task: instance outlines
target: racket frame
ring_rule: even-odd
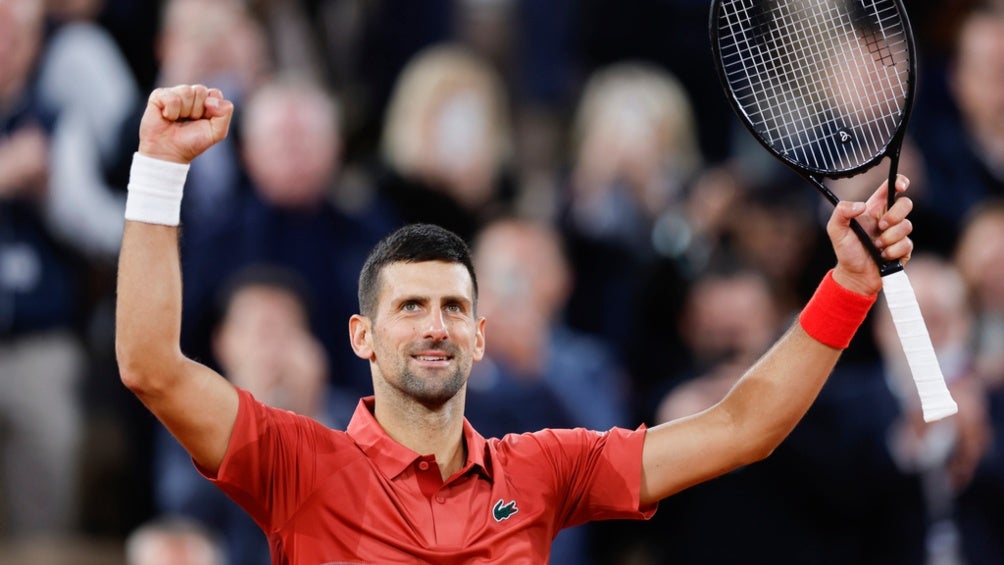
[[[914,105],[918,72],[918,65],[913,31],[902,0],[888,0],[895,4],[901,18],[909,61],[906,90],[902,115],[895,131],[883,149],[861,164],[843,171],[824,170],[797,162],[774,148],[757,131],[750,116],[738,101],[725,70],[720,45],[720,25],[722,1],[714,2],[709,18],[709,30],[716,71],[720,79],[720,84],[728,101],[744,126],[767,151],[805,179],[835,207],[841,200],[823,182],[824,178],[836,179],[852,177],[871,169],[887,156],[890,160],[888,178],[887,207],[892,208],[896,198],[895,181],[897,176],[901,149],[907,127]],[[865,230],[856,220],[852,220],[850,225],[877,265],[882,277],[903,270],[900,261],[885,261]]]

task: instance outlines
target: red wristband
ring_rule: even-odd
[[[833,279],[831,269],[826,275],[814,294],[799,316],[799,322],[807,334],[823,344],[839,349],[847,348],[851,340],[877,298],[877,294],[870,296],[859,294],[845,288]]]

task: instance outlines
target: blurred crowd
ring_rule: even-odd
[[[346,319],[357,310],[357,274],[370,246],[396,226],[419,221],[444,225],[470,241],[481,285],[480,313],[489,319],[487,359],[475,366],[468,389],[468,418],[485,437],[555,427],[650,426],[712,406],[790,324],[834,259],[823,228],[829,204],[759,147],[734,117],[717,81],[707,35],[708,0],[157,0],[0,0],[0,563],[251,565],[268,563],[267,544],[254,522],[200,476],[185,453],[120,383],[114,361],[114,278],[129,167],[147,94],[155,87],[194,82],[220,88],[238,109],[229,138],[192,163],[182,208],[183,350],[267,402],[342,428],[360,396],[372,394],[368,368],[349,348]],[[908,269],[959,414],[927,425],[885,306],[878,304],[803,422],[770,458],[666,499],[651,522],[598,523],[567,530],[555,541],[552,564],[759,563],[1004,564],[1004,1],[916,0],[908,2],[921,60],[919,92],[900,166],[912,181],[915,255]],[[883,181],[885,165],[830,185],[842,199],[859,198]]]

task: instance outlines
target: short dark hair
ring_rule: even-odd
[[[380,283],[380,275],[384,267],[390,264],[399,262],[412,263],[434,261],[461,264],[466,268],[471,278],[475,306],[478,298],[478,285],[472,261],[469,247],[465,241],[456,234],[437,225],[420,223],[407,225],[394,231],[379,242],[370,253],[360,273],[358,288],[358,296],[360,313],[366,316],[372,316],[375,312]]]

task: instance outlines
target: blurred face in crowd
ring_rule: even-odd
[[[491,145],[490,106],[485,96],[475,88],[462,88],[448,93],[436,105],[427,118],[425,135],[429,140],[427,157],[424,161],[425,173],[433,182],[441,184],[464,205],[475,208],[489,198],[496,167]]]
[[[609,207],[608,194],[617,184],[625,188],[635,204],[649,219],[656,217],[679,196],[683,182],[696,172],[700,160],[691,105],[682,86],[675,77],[658,68],[626,62],[597,71],[586,85],[576,116],[573,136],[576,144],[573,175],[576,207]]]
[[[222,90],[229,97],[235,97],[255,84],[267,61],[265,42],[262,31],[251,18],[239,0],[170,0],[165,9],[157,48],[160,61],[160,81],[162,85],[189,83],[209,84]]]
[[[490,225],[479,234],[473,253],[473,259],[479,274],[480,286],[480,307],[485,316],[492,320],[493,338],[487,353],[495,359],[504,361],[519,373],[533,374],[539,371],[547,345],[549,331],[556,315],[567,299],[570,283],[570,272],[561,250],[557,234],[544,227],[520,221],[500,221]]]
[[[508,158],[511,143],[505,91],[493,67],[466,49],[452,46],[432,47],[415,56],[401,73],[386,115],[381,151],[388,164],[405,177],[418,179],[435,189],[447,194],[464,207],[475,210],[486,204],[493,196],[497,178]]]
[[[699,363],[708,365],[720,362],[751,362],[764,352],[776,335],[779,323],[779,316],[765,279],[751,273],[731,276],[711,276],[698,280],[688,299],[681,327],[681,332]]]
[[[998,15],[979,14],[966,21],[962,27],[959,39],[952,86],[958,104],[969,127],[976,132],[978,137],[987,136],[995,138],[999,144],[1004,144],[1004,16]]]
[[[955,261],[961,273],[971,287],[980,309],[989,312],[1004,313],[1004,235],[1004,208],[998,206],[975,216],[965,228],[955,254]]]
[[[10,98],[16,95],[24,88],[39,51],[42,38],[42,28],[44,12],[44,3],[40,0],[0,0],[0,110],[8,103]]]
[[[126,547],[128,565],[223,565],[221,553],[207,535],[199,527],[185,523],[142,527],[129,538]]]
[[[264,285],[249,285],[236,292],[232,297],[222,324],[216,335],[215,350],[225,374],[235,385],[248,390],[257,398],[269,405],[311,416],[319,414],[327,372],[327,365],[322,347],[310,333],[307,315],[300,300],[285,289]]]
[[[277,206],[288,207],[310,206],[321,200],[337,174],[340,162],[341,142],[338,132],[337,111],[333,101],[320,91],[311,87],[286,84],[265,87],[251,98],[243,115],[244,123],[242,146],[244,161],[255,187],[264,198]]]
[[[736,232],[736,240],[739,253],[774,281],[794,281],[803,268],[815,239],[816,233],[810,217],[797,208],[770,206],[757,203],[747,203],[743,209],[742,218],[734,220],[733,227]]]

